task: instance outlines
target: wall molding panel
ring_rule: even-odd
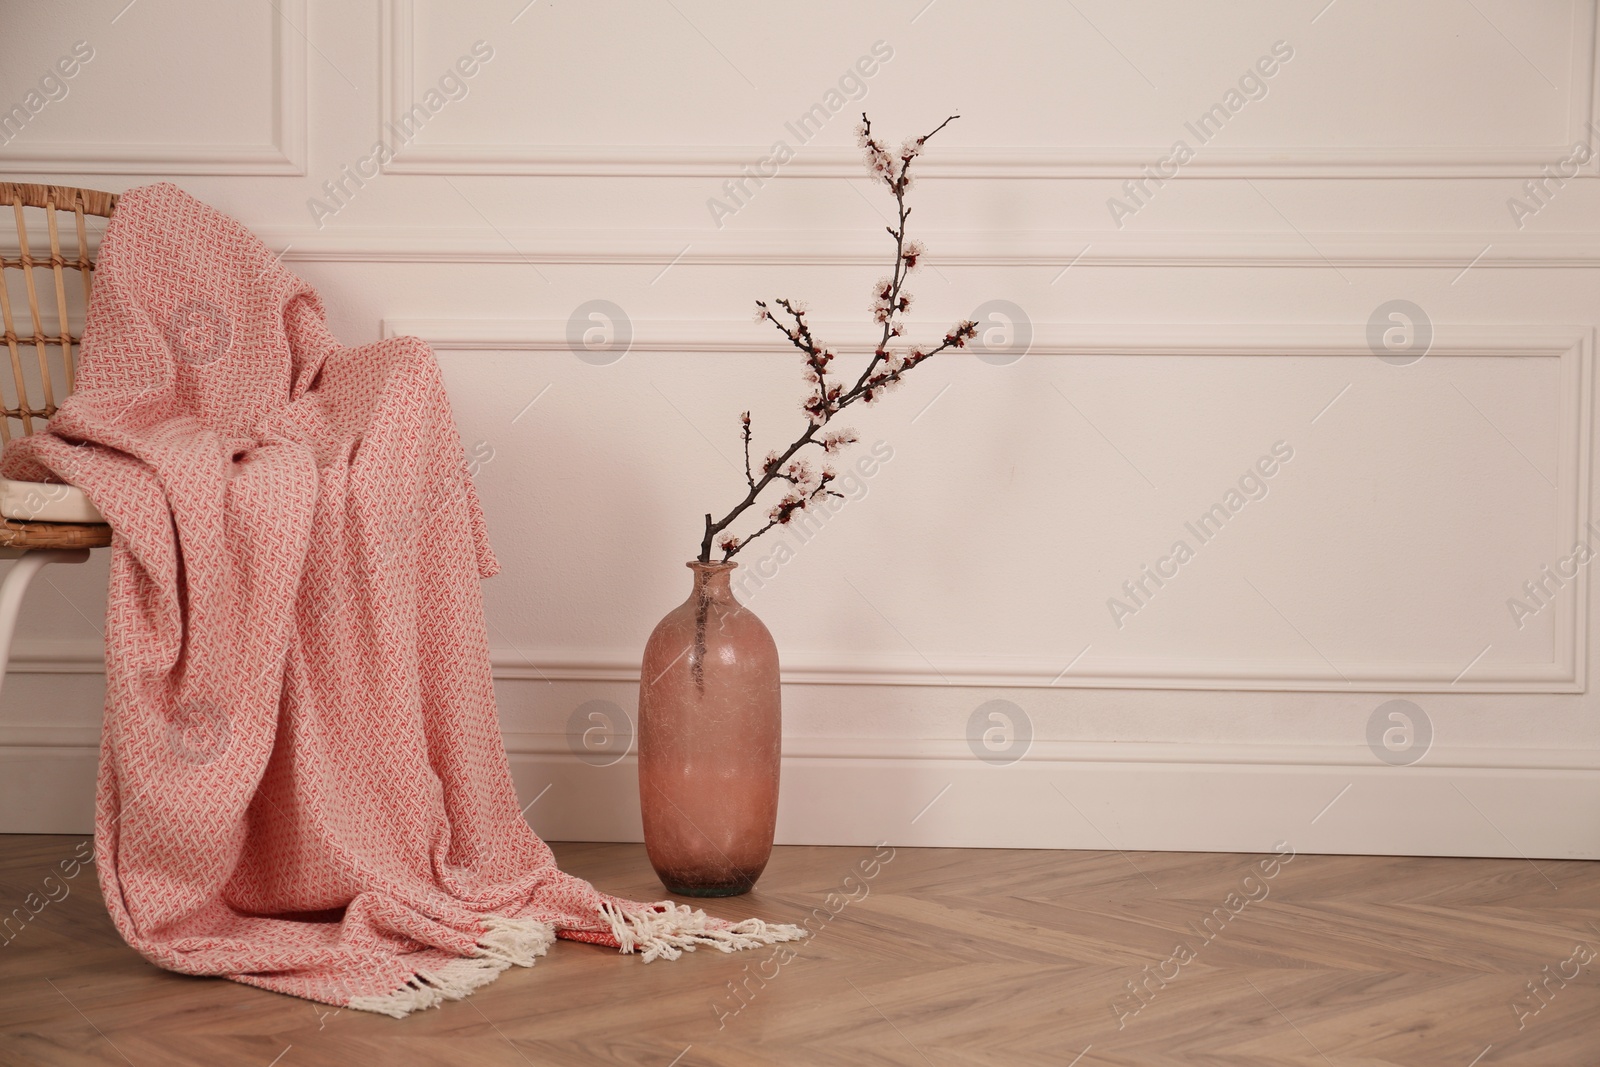
[[[1479,666],[1466,677],[1460,662],[1346,663],[1334,668],[1316,657],[1294,664],[1215,660],[1195,662],[1088,655],[1064,672],[1061,660],[988,657],[930,662],[921,656],[785,655],[784,681],[793,684],[912,686],[1263,690],[1325,692],[1431,692],[1576,693],[1585,690],[1587,570],[1582,569],[1575,594],[1562,600],[1548,663]],[[1428,358],[1555,358],[1561,367],[1560,456],[1556,485],[1557,513],[1551,543],[1569,545],[1579,539],[1589,511],[1593,331],[1581,326],[1440,326]],[[1225,355],[1258,358],[1301,356],[1372,359],[1362,327],[1340,325],[1092,324],[1036,323],[1029,357]],[[385,319],[383,335],[417,335],[439,350],[570,354],[564,320]],[[755,340],[747,322],[652,320],[634,322],[631,352],[651,354],[786,352],[781,340]],[[526,655],[503,648],[494,654],[497,677],[595,681],[637,681],[637,650],[537,650]],[[847,335],[846,323],[812,323],[819,334]]]
[[[305,176],[308,163],[307,0],[270,0],[273,11],[273,129],[270,139],[263,144],[202,142],[100,143],[71,141],[43,143],[13,142],[0,151],[0,174],[27,174],[68,171],[81,174],[162,175]]]
[[[1567,156],[1575,143],[1595,145],[1600,85],[1596,62],[1597,0],[1575,3],[1563,110],[1566,132],[1562,142],[1540,146],[1251,147],[1209,146],[1184,167],[1184,172],[1215,178],[1538,178],[1543,167]],[[466,143],[405,144],[383,168],[387,174],[494,175],[660,178],[667,177],[728,177],[769,151],[767,146],[525,145]],[[1168,153],[1170,142],[1133,147],[1026,148],[1002,145],[946,149],[918,164],[922,174],[932,177],[999,180],[1139,177],[1141,169]],[[381,69],[383,96],[380,126],[386,130],[400,103],[414,98],[417,0],[384,0]],[[783,167],[786,175],[819,178],[855,178],[861,173],[860,153],[853,148],[810,147]],[[1591,162],[1579,176],[1600,177],[1600,163]]]

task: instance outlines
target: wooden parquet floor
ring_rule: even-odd
[[[781,847],[753,895],[709,904],[714,913],[810,922],[817,934],[785,959],[776,947],[732,956],[709,951],[648,965],[597,947],[561,942],[532,969],[513,969],[472,997],[400,1021],[153,968],[124,945],[110,924],[90,867],[69,882],[43,882],[83,838],[0,835],[0,904],[5,912],[61,891],[0,945],[0,1065],[248,1066],[252,1067],[618,1064],[663,1067],[751,1064],[943,1067],[950,1065],[1380,1067],[1600,1066],[1600,863],[1300,855],[1264,875],[1260,855],[902,849],[873,869],[874,848]],[[661,897],[640,845],[556,844],[563,867],[625,896]]]

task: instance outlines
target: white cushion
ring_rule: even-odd
[[[58,483],[38,483],[0,478],[0,515],[15,520],[78,523],[104,523],[105,519],[81,489],[70,485]]]

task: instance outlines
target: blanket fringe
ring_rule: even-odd
[[[636,910],[626,910],[605,901],[598,908],[608,921],[620,951],[627,955],[639,950],[646,964],[658,958],[673,960],[701,945],[710,945],[726,953],[807,937],[809,932],[801,927],[789,924],[769,924],[754,917],[726,926],[701,910],[666,901]]]
[[[399,989],[389,994],[352,998],[346,1003],[349,1008],[402,1018],[413,1011],[437,1006],[447,1000],[459,1000],[492,981],[512,965],[531,967],[538,957],[544,955],[556,939],[553,925],[538,920],[487,916],[484,921],[485,930],[477,939],[474,955],[450,961],[436,971],[418,972]]]

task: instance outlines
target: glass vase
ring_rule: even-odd
[[[780,777],[781,729],[778,649],[765,625],[735,598],[730,579],[738,564],[690,562],[693,584],[689,598],[662,618],[647,642],[641,669],[639,713],[639,783],[645,842],[651,864],[669,892],[690,896],[730,896],[750,891],[769,860],[774,838]]]

